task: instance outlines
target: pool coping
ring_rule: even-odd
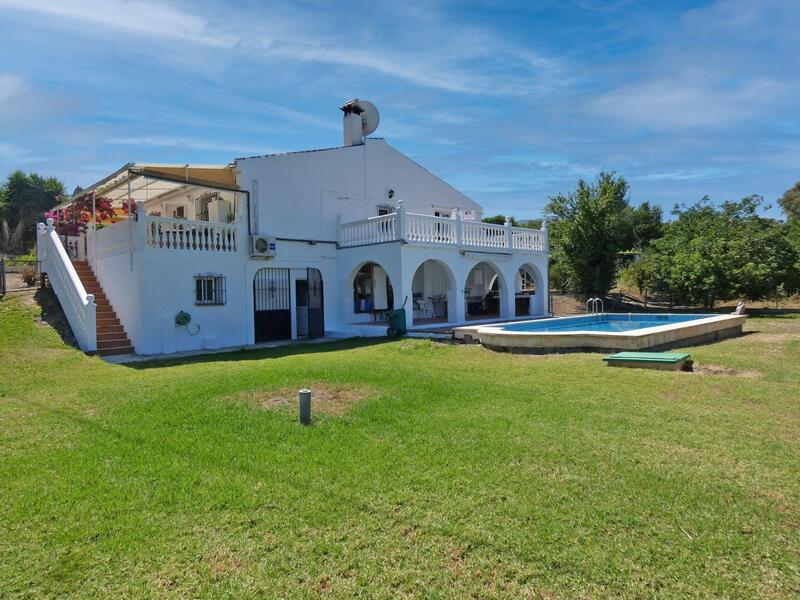
[[[574,331],[570,332],[514,331],[503,330],[502,327],[510,323],[478,327],[475,334],[484,346],[500,350],[559,351],[590,349],[615,350],[640,350],[658,348],[668,348],[681,343],[700,343],[721,339],[739,334],[746,319],[745,315],[713,315],[685,321],[621,332]],[[577,315],[570,317],[559,317],[564,321],[582,319],[587,315]],[[686,316],[685,313],[652,313],[661,316]],[[624,314],[622,313],[603,313],[599,316]],[[515,321],[516,324],[535,321]]]

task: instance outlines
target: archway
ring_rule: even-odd
[[[456,321],[456,304],[457,300],[455,278],[449,266],[440,260],[427,259],[418,266],[414,273],[411,287],[412,291],[413,304],[412,308],[413,325],[421,325]]]
[[[351,280],[351,285],[348,291],[348,301],[352,306],[353,321],[358,322],[379,322],[385,320],[385,313],[394,308],[394,294],[391,281],[385,269],[378,262],[370,261],[362,264],[355,270]]]
[[[531,316],[544,314],[544,301],[546,298],[546,290],[543,289],[542,278],[537,267],[529,263],[524,263],[519,268],[516,274],[515,281],[515,316]]]
[[[465,313],[467,320],[488,319],[508,316],[505,308],[507,304],[505,298],[509,291],[505,283],[500,270],[492,264],[484,261],[477,264],[471,269],[465,281],[464,290]]]

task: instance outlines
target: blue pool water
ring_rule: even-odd
[[[685,322],[711,317],[717,315],[705,314],[679,315],[667,314],[604,314],[600,315],[590,315],[582,317],[545,319],[540,321],[514,323],[501,326],[500,329],[507,331],[524,332],[557,332],[561,333],[580,332],[622,332]]]

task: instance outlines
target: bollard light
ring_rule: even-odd
[[[312,420],[311,411],[311,390],[307,389],[302,389],[298,391],[299,399],[299,415],[300,423],[304,425],[310,425]]]

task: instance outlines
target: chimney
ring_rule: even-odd
[[[363,126],[361,114],[363,110],[359,105],[359,99],[353,99],[343,105],[340,109],[343,113],[343,136],[344,146],[351,146],[363,144],[363,137],[362,132]]]

